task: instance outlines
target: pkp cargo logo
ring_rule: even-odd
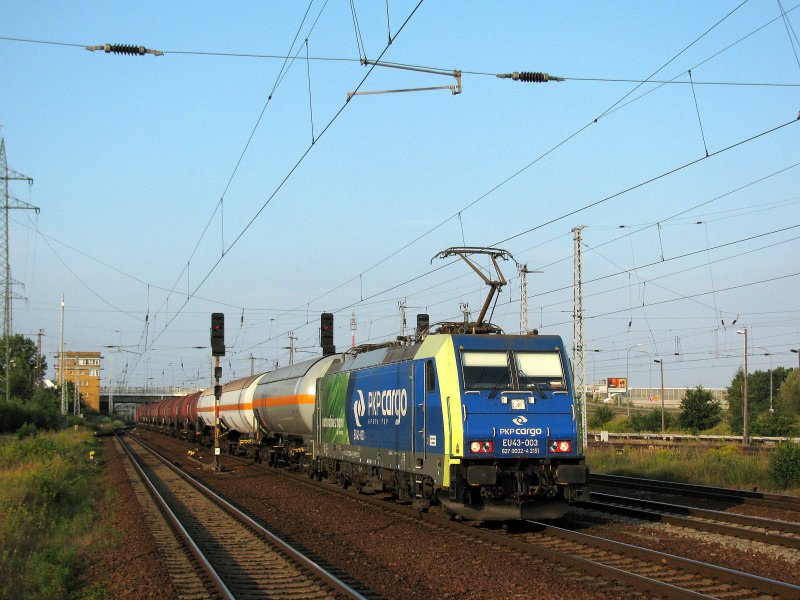
[[[362,390],[357,390],[358,398],[354,399],[353,409],[356,425],[360,429],[362,426],[360,420],[360,418],[364,416],[366,412],[366,405],[363,394]]]
[[[512,420],[516,425],[521,426],[526,423],[527,423],[528,419],[525,416],[521,415]]]

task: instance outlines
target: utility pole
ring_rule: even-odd
[[[520,278],[520,334],[524,335],[528,333],[528,305],[527,282],[527,274],[534,273],[540,273],[543,271],[533,271],[527,269],[527,264],[517,264]]]
[[[80,394],[78,390],[78,382],[77,377],[75,377],[73,389],[74,393],[73,398],[73,414],[77,417],[80,413]]]
[[[40,328],[37,334],[37,345],[36,368],[36,381],[39,382],[43,379],[42,372],[41,363],[42,341],[42,337],[44,334],[44,330]]]
[[[527,280],[526,274],[530,272],[527,269],[527,265],[518,264],[519,275],[520,279],[520,334],[525,335],[528,330],[528,315]]]
[[[109,354],[109,412],[109,416],[113,416],[114,411],[113,388],[113,350]]]
[[[12,329],[12,283],[9,250],[9,209],[35,210],[38,214],[40,208],[11,196],[9,192],[9,181],[27,181],[29,185],[33,184],[33,179],[15,171],[8,167],[4,139],[0,139],[0,179],[3,183],[2,187],[3,191],[3,216],[0,228],[0,235],[3,245],[3,251],[2,255],[3,267],[4,288],[2,296],[3,308],[3,333],[5,344],[5,400],[10,401],[10,344]]]
[[[350,324],[351,332],[351,348],[355,348],[355,334],[357,326],[357,322],[356,317],[354,310],[352,312]]]
[[[743,398],[743,446],[749,446],[749,418],[748,395],[748,331],[746,327],[736,332],[744,336],[744,363]]]
[[[405,299],[397,302],[397,306],[400,314],[401,326],[401,334],[404,338],[406,334],[406,312],[405,314],[406,307],[406,303]]]
[[[580,406],[580,424],[582,448],[584,452],[588,444],[587,433],[586,394],[586,368],[584,352],[583,311],[582,276],[581,233],[584,226],[578,226],[572,229],[574,236],[574,272],[573,301],[574,305],[573,324],[573,379],[575,383],[574,388],[580,390],[581,395]]]
[[[60,347],[58,360],[59,374],[59,381],[61,396],[61,415],[67,415],[67,401],[65,392],[64,369],[64,298],[64,294],[62,293],[60,305],[61,309],[60,332]]]
[[[294,365],[294,358],[295,350],[294,343],[298,338],[295,336],[293,331],[289,333],[289,348],[288,346],[289,354],[289,365]]]
[[[657,359],[653,362],[660,364],[661,386],[661,430],[663,435],[665,432],[665,400],[664,395],[665,391],[664,384],[664,380],[663,359]]]

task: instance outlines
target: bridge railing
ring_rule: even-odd
[[[117,387],[102,386],[100,390],[101,396],[108,396],[110,391],[116,396],[168,396],[187,395],[198,390],[194,388],[172,387],[135,387],[131,386]]]

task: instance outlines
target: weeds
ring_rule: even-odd
[[[98,471],[88,459],[88,452],[96,443],[89,434],[69,431],[56,434],[41,434],[0,444],[0,581],[5,582],[0,589],[0,600],[15,598],[67,598],[77,569],[77,557],[80,550],[92,543],[95,535],[93,504],[98,495],[97,482]]]
[[[771,458],[767,455],[743,455],[736,446],[724,446],[716,449],[680,448],[671,449],[649,448],[620,450],[616,448],[590,448],[587,453],[587,461],[592,472],[635,476],[670,481],[694,483],[715,486],[778,491],[785,491],[783,482],[776,478],[769,468]],[[797,458],[792,455],[785,460],[789,470],[796,464]],[[799,486],[800,481],[794,481],[792,485]]]

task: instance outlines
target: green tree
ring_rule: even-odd
[[[592,427],[596,428],[601,427],[612,420],[614,417],[614,413],[612,408],[605,404],[600,404],[590,417],[589,424]]]
[[[748,396],[749,418],[750,423],[755,423],[761,414],[769,411],[770,385],[770,375],[768,371],[756,371],[748,374]],[[741,367],[736,373],[727,392],[729,406],[728,413],[728,418],[732,431],[741,435],[743,428],[743,391],[744,375]],[[772,370],[773,406],[778,398],[778,392],[787,376],[789,371],[781,366]]]
[[[0,377],[3,386],[0,390],[0,394],[4,394],[6,378],[5,351],[7,342],[10,349],[10,365],[8,377],[11,397],[27,400],[32,397],[35,387],[43,381],[43,376],[47,368],[47,364],[44,356],[39,355],[36,344],[30,339],[15,333],[8,341],[4,336],[0,341]],[[37,356],[39,361],[37,370]]]
[[[693,389],[687,389],[681,404],[681,412],[679,416],[679,422],[682,426],[695,431],[699,431],[709,429],[718,424],[721,420],[721,407],[719,402],[715,401],[713,395],[710,391],[706,390],[700,385]]]
[[[791,369],[780,387],[776,407],[780,414],[791,417],[797,417],[800,413],[800,370],[796,369]]]

